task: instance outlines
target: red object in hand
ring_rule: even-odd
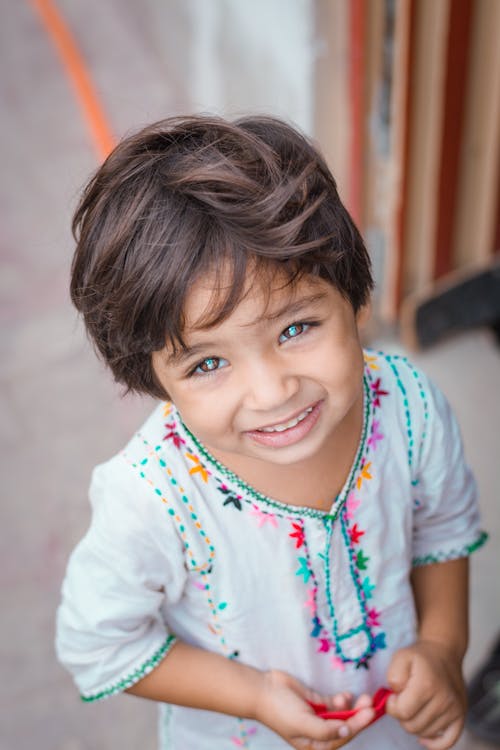
[[[347,720],[356,714],[360,709],[355,709],[330,711],[325,704],[321,704],[309,703],[318,717],[325,719]],[[385,713],[385,708],[387,700],[393,691],[384,687],[380,687],[373,696],[373,707],[375,711],[375,715],[370,724],[382,717]]]

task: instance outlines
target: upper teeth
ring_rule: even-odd
[[[270,427],[264,427],[260,429],[260,431],[267,432],[281,432],[295,426],[300,422],[312,411],[313,407],[309,407],[295,418],[285,423],[278,424]]]

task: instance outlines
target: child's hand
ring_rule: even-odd
[[[362,709],[353,717],[345,721],[327,720],[317,717],[308,702],[325,703],[330,710],[342,710],[351,708],[352,699],[350,695],[345,693],[334,696],[326,697],[306,688],[303,684],[285,672],[273,670],[264,674],[264,688],[261,692],[256,709],[256,719],[270,728],[297,750],[336,750],[346,744],[358,733],[367,726],[374,717],[370,696],[361,696],[356,702],[355,707]]]
[[[404,729],[408,732],[418,736],[422,745],[430,750],[446,750],[454,745],[460,735],[463,727],[466,707],[465,690],[459,660],[440,643],[422,640],[395,653],[388,670],[387,679],[395,694],[389,697],[386,706],[387,713],[398,719]]]

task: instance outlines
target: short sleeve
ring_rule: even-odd
[[[71,555],[62,589],[62,599],[57,615],[56,649],[59,660],[71,672],[84,701],[96,700],[124,690],[139,680],[162,660],[174,642],[175,636],[168,632],[162,613],[163,607],[180,599],[185,580],[181,546],[160,499],[120,455],[94,470],[90,490],[92,518],[88,532]]]
[[[487,535],[481,531],[476,482],[465,460],[459,426],[450,406],[442,392],[430,380],[424,379],[425,385],[421,452],[417,477],[414,483],[413,548],[413,566],[449,560],[467,556],[486,541]]]

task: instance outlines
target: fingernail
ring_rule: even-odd
[[[339,737],[344,738],[346,738],[350,733],[349,727],[345,725],[339,728],[338,733]]]

